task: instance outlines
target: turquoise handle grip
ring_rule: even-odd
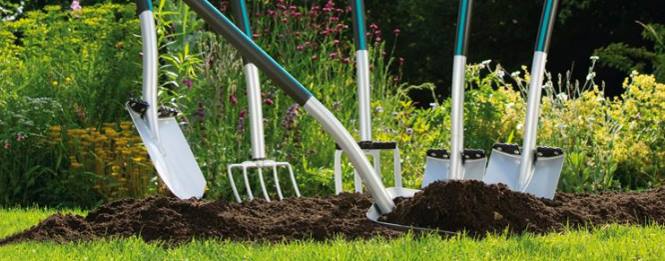
[[[469,34],[471,19],[471,12],[472,8],[473,0],[461,0],[458,12],[458,16],[456,38],[455,49],[454,54],[466,56],[467,50],[467,43]]]
[[[363,0],[351,0],[350,4],[352,8],[352,17],[354,32],[354,37],[356,48],[356,50],[367,50],[366,32],[365,11],[364,4]]]
[[[546,0],[544,5],[538,32],[538,35],[536,44],[535,51],[539,52],[543,52],[547,53],[549,49],[551,36],[556,17],[556,13],[559,0]]]

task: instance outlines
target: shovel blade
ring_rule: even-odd
[[[450,165],[450,159],[441,158],[428,156],[426,158],[426,163],[424,176],[421,188],[427,187],[430,184],[436,181],[441,181],[450,179],[450,171],[449,173]]]
[[[463,165],[464,177],[465,180],[475,180],[482,181],[485,174],[487,159],[486,157],[482,157],[484,158],[470,160],[466,160]]]
[[[174,117],[162,118],[158,119],[158,127],[160,140],[156,140],[149,129],[147,121],[142,118],[140,114],[134,112],[131,108],[127,108],[143,142],[157,171],[159,176],[172,193],[180,199],[201,198],[204,194],[206,183],[205,179],[183,134],[177,122]]]
[[[531,181],[525,191],[538,197],[553,199],[557,188],[564,161],[564,155],[553,157],[539,157],[534,165],[534,172]]]
[[[429,150],[427,153],[425,171],[422,186],[423,188],[436,181],[444,181],[450,179],[450,167],[451,161],[448,152],[444,150]],[[468,180],[482,180],[485,173],[487,159],[482,151],[466,149],[464,153],[465,160],[463,162],[463,179]]]
[[[534,165],[532,178],[526,187],[523,192],[532,194],[537,197],[552,199],[555,195],[564,161],[564,155],[562,150],[557,148],[537,147],[538,155]],[[501,144],[494,146],[487,169],[487,173],[483,180],[486,184],[495,184],[502,183],[508,186],[510,190],[520,191],[520,148],[516,145]]]
[[[497,184],[501,183],[506,185],[510,190],[518,190],[520,163],[520,157],[519,152],[516,153],[512,151],[510,152],[494,148],[491,153],[485,176],[482,180],[487,184]]]

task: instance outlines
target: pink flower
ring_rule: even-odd
[[[230,96],[229,97],[230,102],[234,105],[236,105],[238,102],[237,96],[234,94],[233,94]]]
[[[274,104],[274,101],[272,99],[268,98],[266,98],[265,100],[264,98],[264,102],[263,100],[264,104],[265,104],[269,106]]]
[[[82,7],[81,6],[79,0],[73,0],[70,6],[70,7],[73,11],[77,11],[81,10]]]
[[[193,84],[193,81],[190,79],[187,78],[182,81],[185,86],[187,86],[188,89],[191,89]]]
[[[401,30],[398,28],[397,28],[393,30],[393,35],[394,33],[395,37],[398,37],[400,34]]]

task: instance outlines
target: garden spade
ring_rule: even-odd
[[[137,4],[141,27],[141,32],[143,43],[143,78],[142,99],[131,99],[126,106],[137,130],[141,137],[153,163],[160,177],[164,183],[175,196],[182,199],[201,198],[205,190],[206,182],[189,146],[175,118],[177,111],[166,108],[158,108],[157,98],[158,59],[156,30],[152,10],[151,0],[138,0]]]
[[[368,156],[371,154],[376,174],[381,178],[381,167],[380,154],[382,151],[391,150],[393,155],[393,174],[395,187],[402,187],[401,165],[399,149],[396,142],[381,142],[372,140],[372,127],[370,99],[371,95],[370,76],[370,64],[366,38],[366,26],[364,10],[364,2],[361,0],[351,0],[351,6],[354,31],[354,36],[356,51],[356,78],[358,90],[357,92],[359,113],[360,131],[360,136],[361,140],[358,144]],[[342,150],[338,145],[334,157],[334,170],[335,190],[337,195],[342,192],[342,173],[341,162]],[[357,172],[354,174],[355,192],[362,192],[362,184]]]
[[[431,149],[427,151],[425,172],[422,187],[425,187],[434,181],[454,179],[455,180],[468,179],[481,180],[484,174],[487,160],[484,151],[472,149],[464,149],[463,111],[466,57],[467,43],[469,32],[473,0],[461,0],[459,6],[453,66],[452,95],[451,124],[451,150],[439,149]]]
[[[503,183],[513,190],[530,193],[536,196],[553,199],[564,162],[564,152],[559,148],[536,147],[537,129],[543,80],[551,33],[555,22],[558,0],[546,0],[541,18],[531,70],[531,79],[528,92],[526,117],[524,127],[524,138],[522,147],[510,144],[494,144],[487,171],[487,176],[482,180],[486,183]]]
[[[262,105],[259,74],[258,69],[253,63],[245,59],[244,71],[246,78],[250,126],[252,154],[252,160],[246,161],[236,164],[230,164],[227,168],[229,180],[231,186],[235,197],[239,203],[241,199],[233,177],[233,169],[241,169],[243,175],[245,186],[249,201],[254,199],[248,175],[250,169],[256,169],[264,199],[269,202],[270,200],[263,176],[263,169],[267,169],[272,171],[273,177],[278,199],[282,200],[283,196],[278,177],[278,168],[284,168],[288,171],[293,188],[296,196],[300,198],[300,192],[293,171],[292,166],[287,162],[278,162],[270,159],[266,159],[262,110]],[[233,0],[232,5],[236,19],[241,29],[250,40],[253,35],[251,31],[247,9],[245,0]]]
[[[408,196],[413,194],[416,190],[395,189],[394,192],[387,190],[373,168],[363,151],[350,134],[336,117],[306,88],[270,56],[238,28],[225,16],[207,0],[184,0],[199,16],[208,23],[211,29],[222,36],[248,60],[252,62],[269,77],[272,81],[289,95],[311,115],[322,127],[325,132],[330,135],[349,158],[372,197],[374,202],[373,208],[381,214],[390,213],[396,206],[392,199],[397,194]]]

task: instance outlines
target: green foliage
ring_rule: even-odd
[[[653,47],[648,49],[644,47],[632,47],[624,43],[613,43],[605,47],[597,49],[595,52],[601,59],[601,64],[607,66],[614,68],[626,73],[629,73],[634,70],[642,72],[653,72],[657,80],[661,81],[665,81],[665,25],[659,24],[645,24],[637,22],[643,27],[642,36],[644,39],[653,43]]]
[[[101,200],[97,189],[104,180],[117,179],[107,190],[112,191],[129,177],[140,177],[151,188],[134,190],[154,192],[154,183],[138,172],[151,172],[144,168],[130,168],[130,159],[145,167],[145,154],[137,149],[125,154],[105,136],[114,132],[103,129],[128,119],[122,105],[127,97],[139,94],[141,77],[139,29],[133,5],[104,4],[74,12],[50,6],[42,12],[30,12],[22,19],[0,24],[0,127],[0,180],[11,186],[0,186],[0,205],[37,203],[93,205]],[[660,185],[663,181],[665,137],[662,112],[664,87],[650,75],[632,74],[625,84],[626,93],[618,100],[602,96],[603,87],[595,86],[594,57],[587,79],[582,86],[572,80],[570,74],[556,78],[548,75],[540,123],[539,144],[563,147],[567,154],[560,189],[564,191],[592,191],[612,189],[640,189]],[[222,38],[206,30],[205,25],[180,1],[155,1],[160,49],[160,101],[183,112],[178,118],[208,182],[207,197],[231,199],[226,172],[227,165],[251,159],[243,63],[238,53]],[[255,3],[251,10],[255,41],[314,93],[354,135],[358,132],[355,72],[350,17],[344,6],[322,7],[292,7],[278,3]],[[407,94],[413,91],[435,93],[435,85],[429,83],[413,86],[400,83],[400,74],[394,75],[391,71],[402,72],[402,62],[393,55],[395,47],[386,46],[381,28],[370,26],[373,135],[376,141],[397,141],[401,152],[404,182],[407,187],[420,187],[426,149],[449,147],[450,99],[437,99],[429,106],[412,102]],[[335,144],[319,124],[263,75],[261,81],[268,158],[292,163],[303,194],[310,196],[332,194],[332,164]],[[488,151],[495,142],[521,143],[525,91],[530,79],[527,68],[508,74],[503,68],[487,61],[467,67],[468,87],[465,106],[466,145]],[[65,143],[49,142],[63,133],[95,145],[78,151]],[[391,164],[383,164],[382,174],[385,184],[393,184]],[[352,167],[347,161],[343,165],[347,191],[351,189]],[[135,174],[118,173],[124,169],[134,169]],[[388,163],[393,159],[387,153],[381,161]],[[127,139],[138,140],[126,131]]]
[[[75,11],[63,10],[57,6],[50,6],[41,11],[28,11],[22,19],[0,23],[0,85],[0,107],[4,107],[0,113],[0,141],[7,145],[1,149],[0,179],[8,182],[1,186],[0,205],[6,204],[38,202],[42,204],[76,204],[91,205],[98,201],[97,195],[92,191],[93,175],[67,175],[68,162],[65,155],[52,150],[50,145],[45,142],[46,132],[50,125],[61,125],[65,127],[100,127],[105,122],[117,122],[126,118],[123,104],[130,93],[130,89],[136,89],[141,74],[140,51],[139,28],[133,5],[106,4]],[[16,138],[22,135],[28,136],[20,141]]]

